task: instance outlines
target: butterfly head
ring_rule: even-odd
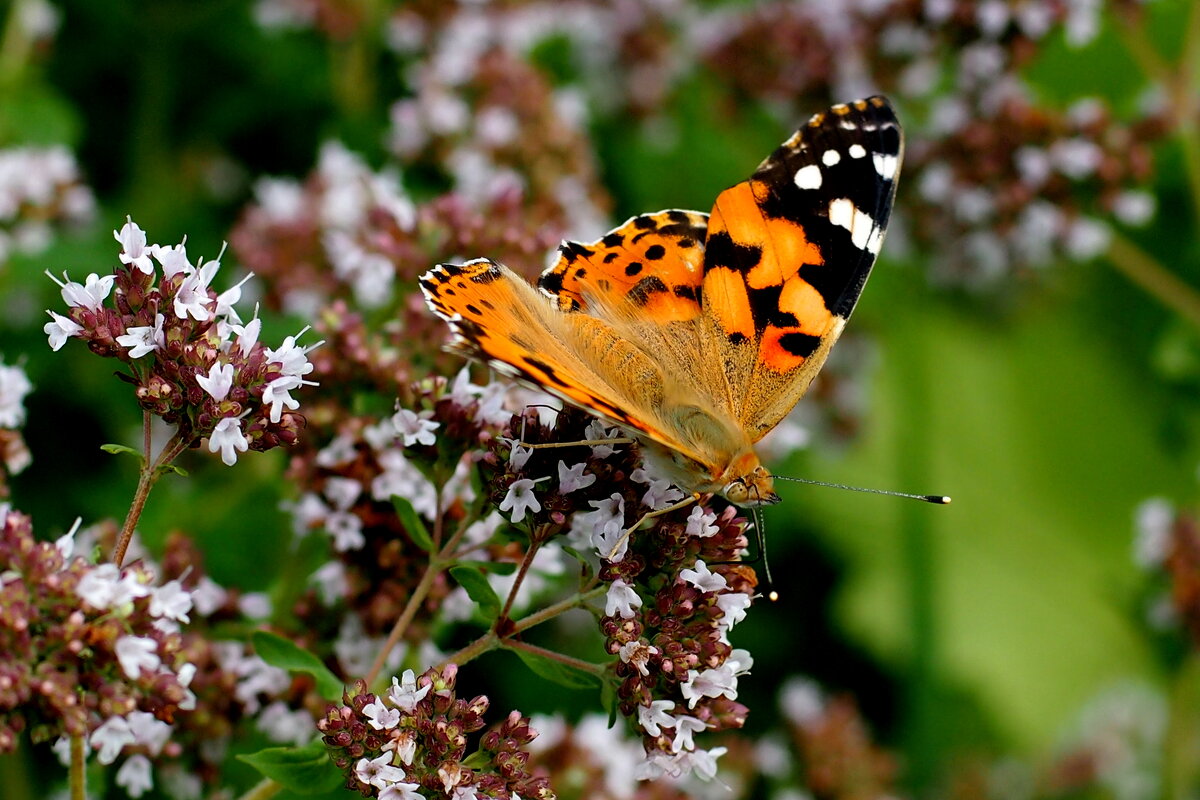
[[[752,452],[747,452],[735,459],[725,475],[733,477],[724,486],[721,493],[726,499],[738,506],[748,507],[774,504],[780,502],[780,498],[773,488],[773,476],[758,460],[757,455]]]

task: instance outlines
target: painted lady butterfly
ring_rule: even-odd
[[[630,432],[642,442],[644,455],[678,486],[697,493],[720,493],[739,506],[778,502],[770,472],[761,464],[753,445],[792,410],[822,365],[855,306],[883,242],[903,152],[902,131],[886,98],[875,96],[817,114],[761,164],[750,178],[720,193],[710,214],[673,210],[637,216],[593,243],[563,243],[556,262],[541,275],[536,290],[511,270],[486,258],[432,268],[419,282],[431,309],[450,324],[454,337],[450,348],[541,388]]]

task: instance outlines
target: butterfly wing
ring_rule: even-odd
[[[488,259],[477,259],[462,265],[441,264],[423,275],[419,283],[430,307],[449,324],[454,336],[450,348],[545,390],[566,401],[640,434],[699,462],[704,458],[661,417],[661,411],[687,391],[675,386],[633,330],[620,321],[584,313],[563,313],[559,300],[541,294],[513,271]]]
[[[766,159],[750,179],[719,194],[709,219],[702,290],[703,316],[708,335],[720,341],[729,411],[754,442],[788,415],[817,373],[852,312],[881,247],[893,200],[903,149],[901,130],[889,103],[879,96],[819,113]]]

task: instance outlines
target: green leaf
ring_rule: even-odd
[[[499,575],[509,575],[515,572],[517,565],[512,562],[501,562],[468,560],[456,561],[456,566],[465,566],[480,570],[485,573],[489,573]]]
[[[140,456],[141,454],[133,448],[118,444],[108,443],[100,446],[100,449],[105,452],[112,454],[120,454],[126,453],[141,457]]]
[[[340,700],[345,686],[315,655],[301,648],[289,640],[275,634],[263,631],[258,631],[253,634],[252,639],[256,653],[270,665],[292,672],[306,673],[314,677],[319,692],[323,698],[333,701]]]
[[[167,464],[160,468],[162,472],[173,472],[186,478],[190,473],[185,469],[174,464]]]
[[[426,552],[432,553],[434,549],[433,542],[425,526],[408,500],[398,495],[393,495],[391,499],[394,507],[404,527],[415,544]]]
[[[532,671],[540,677],[571,689],[592,689],[601,683],[599,677],[589,672],[584,671],[547,657],[538,653],[530,652],[523,649],[510,648],[525,664]]]
[[[460,565],[450,568],[450,573],[466,591],[470,598],[478,605],[483,616],[489,621],[494,619],[499,615],[501,608],[501,600],[494,590],[481,570],[471,566]]]
[[[332,791],[343,782],[344,776],[330,760],[325,746],[318,740],[304,746],[296,748],[267,748],[251,754],[239,755],[238,759],[251,765],[266,777],[277,782],[290,791],[300,794],[314,794]]]

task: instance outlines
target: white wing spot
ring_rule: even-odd
[[[883,231],[875,223],[871,216],[857,208],[849,198],[840,198],[831,201],[828,210],[828,218],[832,224],[845,229],[851,233],[852,244],[877,256],[883,241]]]
[[[839,163],[841,159],[840,153],[835,150],[831,149],[825,151],[822,155],[822,162],[826,167],[831,167]]]
[[[857,159],[865,157],[866,151],[861,145],[856,143],[851,145],[848,149],[848,153],[851,158]]]
[[[874,165],[877,172],[883,179],[888,180],[894,179],[898,166],[898,160],[896,156],[882,153],[874,153],[873,156]]]
[[[799,188],[809,190],[819,189],[822,184],[822,174],[819,166],[813,164],[809,164],[796,171],[794,178],[794,182]]]

